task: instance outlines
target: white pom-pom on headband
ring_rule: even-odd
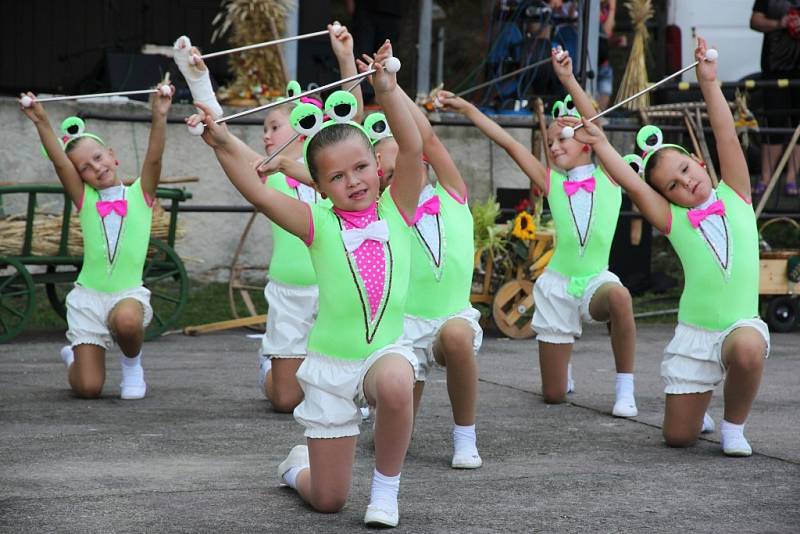
[[[653,84],[646,88],[616,104],[602,111],[589,119],[589,123],[593,121],[631,101],[656,88],[672,79],[697,66],[700,62],[696,61],[691,64]],[[573,128],[568,126],[562,129],[561,137],[566,139],[574,137],[575,130],[580,129],[584,124],[579,124]],[[707,49],[704,58],[705,61],[712,62],[717,60],[719,55],[717,49]]]

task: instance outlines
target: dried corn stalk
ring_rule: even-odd
[[[634,37],[628,62],[618,90],[616,102],[620,102],[649,86],[646,63],[646,52],[649,35],[646,25],[647,22],[654,14],[651,0],[631,0],[625,3],[634,27]],[[645,93],[640,97],[624,105],[627,109],[636,110],[649,105],[649,93]]]
[[[219,98],[225,103],[246,105],[265,102],[283,94],[287,82],[281,45],[230,54],[227,59],[234,78],[232,83],[219,91]],[[224,0],[222,10],[212,22],[217,27],[212,35],[212,42],[227,34],[230,47],[238,47],[281,38],[285,31],[286,16],[293,4],[293,0]]]

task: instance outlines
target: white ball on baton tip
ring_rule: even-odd
[[[338,22],[334,22],[332,25],[332,29],[335,35],[338,35],[342,30],[342,25]]]
[[[164,96],[171,96],[171,89],[169,85],[162,85],[159,89],[161,95]]]
[[[562,129],[561,133],[561,137],[565,139],[571,139],[575,136],[575,131],[573,127],[567,126]]]
[[[399,59],[393,56],[387,58],[384,64],[385,69],[390,73],[395,73],[399,71],[401,67],[401,63]]]
[[[25,95],[21,97],[20,101],[21,105],[25,108],[28,108],[32,106],[33,100],[30,96],[26,95]]]
[[[708,61],[716,61],[719,55],[718,50],[711,48],[706,50],[705,56],[705,60]]]
[[[201,122],[194,126],[188,126],[188,130],[191,135],[198,136],[202,135],[204,131],[204,124]]]

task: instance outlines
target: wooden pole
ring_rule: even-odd
[[[778,165],[773,172],[769,183],[757,206],[755,213],[757,219],[762,212],[768,199],[777,183],[780,176],[784,168],[792,154],[794,148],[797,144],[800,133],[800,124],[798,124],[788,145]]]

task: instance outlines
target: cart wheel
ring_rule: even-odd
[[[34,296],[34,285],[32,277],[23,264],[13,258],[0,258],[0,343],[9,341],[16,337],[23,329],[33,310]]]
[[[781,333],[790,332],[797,326],[799,316],[797,303],[793,298],[786,296],[779,296],[770,300],[768,304],[766,321],[771,331]]]
[[[500,287],[495,296],[493,304],[493,317],[496,325],[501,332],[511,338],[518,339],[531,338],[535,334],[530,327],[534,308],[533,283],[528,280],[513,280]]]
[[[165,243],[159,240],[151,239],[148,257],[143,270],[143,284],[151,293],[150,303],[153,309],[153,318],[145,333],[145,340],[154,339],[173,327],[179,319],[187,302],[189,281],[183,262],[174,250]]]
[[[66,306],[65,302],[67,294],[74,287],[74,283],[78,276],[80,267],[68,266],[47,265],[47,273],[49,281],[45,286],[47,296],[53,310],[66,321]]]

